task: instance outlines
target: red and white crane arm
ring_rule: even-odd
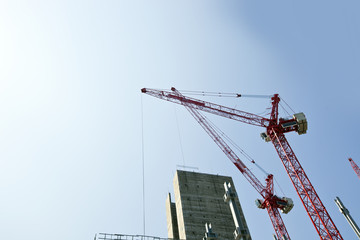
[[[356,163],[351,159],[353,158],[349,158],[349,161],[352,167],[359,178],[360,178],[360,169]]]
[[[320,199],[297,158],[290,146],[283,133],[277,133],[273,131],[270,131],[270,137],[281,160],[297,192],[309,216],[321,239],[325,240],[329,240],[342,239],[341,235],[333,222],[325,207]]]
[[[260,116],[235,109],[220,105],[192,98],[182,95],[175,94],[175,92],[173,91],[157,90],[155,89],[144,88],[140,90],[147,94],[161,99],[175,103],[193,108],[199,110],[207,112],[224,117],[239,121],[245,123],[257,126],[266,127],[269,125],[269,119]],[[176,90],[173,87],[172,90]]]
[[[273,227],[277,236],[278,240],[283,239],[291,240],[290,239],[290,237],[288,233],[284,223],[281,217],[279,210],[270,204],[267,204],[266,208],[268,212],[270,218],[272,222]]]

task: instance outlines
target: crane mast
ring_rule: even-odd
[[[183,99],[187,98],[174,88],[172,88],[173,93],[170,95],[174,102],[179,103],[184,106],[213,140],[244,176],[248,181],[258,192],[262,196],[264,200],[257,200],[256,202],[259,208],[265,209],[266,207],[278,239],[283,239],[290,240],[290,237],[287,231],[278,209],[280,208],[284,213],[288,213],[291,209],[293,207],[292,200],[287,198],[279,198],[274,195],[273,182],[273,175],[269,175],[266,180],[267,185],[265,187],[239,158],[236,154],[217,132],[208,122],[204,116],[197,109],[191,106],[195,103],[193,100]],[[156,91],[150,91],[151,95],[156,96]],[[147,89],[142,89],[142,93],[148,93]],[[163,99],[162,97],[165,96],[162,91],[159,96]]]
[[[356,163],[351,159],[353,158],[349,158],[349,161],[352,167],[359,178],[360,178],[360,169]]]
[[[295,188],[307,212],[321,239],[342,239],[340,233],[336,227],[322,202],[319,197],[301,165],[286,138],[284,134],[285,132],[296,131],[300,134],[306,133],[307,128],[307,124],[304,120],[304,116],[301,116],[300,119],[294,118],[299,124],[285,124],[290,121],[278,118],[278,105],[280,101],[278,94],[275,94],[272,98],[272,109],[270,123],[266,130],[267,137],[269,137],[273,144]]]
[[[342,239],[340,234],[323,204],[320,199],[302,167],[299,162],[290,146],[285,137],[284,134],[274,132],[270,132],[271,139],[282,162],[306,210],[321,239]]]
[[[306,133],[307,129],[307,122],[304,113],[293,114],[293,118],[289,119],[279,118],[278,105],[280,101],[280,97],[277,93],[271,98],[272,102],[272,108],[270,118],[266,118],[250,113],[208,102],[173,93],[176,89],[172,88],[173,92],[153,89],[143,88],[142,92],[164,100],[183,105],[188,109],[196,110],[200,110],[245,123],[266,128],[266,132],[262,133],[261,136],[265,141],[272,142],[289,176],[319,236],[323,240],[336,240],[343,239],[315,190],[301,165],[286,138],[284,133],[295,131],[300,135]],[[225,149],[224,154],[228,154]]]

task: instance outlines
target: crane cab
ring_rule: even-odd
[[[267,133],[265,132],[264,132],[260,134],[261,138],[266,142],[270,142],[271,140]]]
[[[270,201],[274,203],[273,206],[274,207],[279,208],[282,213],[286,214],[290,212],[294,206],[293,200],[290,198],[284,197],[280,198],[275,195],[274,195]],[[255,201],[255,205],[259,208],[261,209],[265,209],[266,207],[264,200],[256,199]]]
[[[288,119],[280,118],[279,121],[279,125],[281,126],[283,133],[288,132],[295,131],[300,135],[305,134],[307,131],[308,127],[307,120],[304,113],[300,112],[293,115],[293,118],[286,118]],[[260,134],[261,138],[266,142],[270,142],[272,140],[271,139],[267,133],[268,132],[264,132]]]

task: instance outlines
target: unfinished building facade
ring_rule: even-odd
[[[235,226],[234,219],[234,211],[230,209],[229,204],[224,201],[224,196],[225,192],[224,183],[226,182],[232,186],[232,191],[236,194],[234,185],[231,177],[207,174],[177,170],[173,181],[174,189],[174,201],[173,203],[169,192],[166,201],[166,211],[167,217],[168,237],[174,239],[199,240],[205,236],[206,230],[210,239],[214,237],[223,240],[229,240],[240,239],[240,235],[234,234],[237,230],[244,239],[251,240],[251,238],[240,203],[235,197],[234,204],[237,209],[237,221],[241,226]],[[210,224],[211,231],[209,234],[209,225],[205,228],[206,223]],[[212,235],[213,232],[217,235]]]

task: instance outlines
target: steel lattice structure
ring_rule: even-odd
[[[273,175],[268,175],[266,182],[266,186],[263,185],[249,169],[240,159],[236,154],[217,132],[208,122],[204,116],[195,108],[193,108],[191,104],[194,103],[194,100],[182,101],[182,100],[187,98],[180,93],[180,92],[173,88],[173,99],[177,99],[181,101],[185,107],[201,126],[219,147],[238,169],[244,176],[248,181],[257,191],[261,195],[264,200],[262,204],[261,208],[266,208],[270,217],[273,226],[278,239],[284,239],[291,240],[280,214],[278,209],[284,209],[284,207],[287,203],[286,200],[281,199],[274,194],[273,179]],[[146,91],[143,93],[147,93]]]
[[[356,163],[351,159],[353,158],[349,158],[349,161],[352,167],[359,178],[360,178],[360,169]]]
[[[250,113],[208,102],[181,95],[175,88],[170,89],[173,91],[165,91],[153,89],[143,88],[142,92],[155,97],[185,106],[186,108],[194,110],[199,110],[207,112],[245,123],[266,128],[266,140],[272,142],[302,202],[321,240],[338,240],[343,239],[315,190],[301,165],[286,138],[284,133],[295,131],[301,134],[307,132],[300,128],[304,127],[299,125],[296,120],[279,118],[278,113],[278,106],[281,99],[277,93],[271,98],[272,108],[270,118],[266,118]],[[239,167],[234,163],[241,172],[241,164]],[[227,150],[223,151],[228,155]]]

